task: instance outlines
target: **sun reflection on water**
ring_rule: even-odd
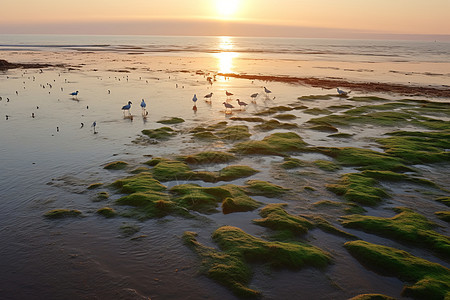
[[[233,45],[233,41],[231,37],[220,37],[220,40],[218,48],[220,52],[216,53],[215,52],[215,56],[218,60],[217,63],[218,68],[218,72],[223,73],[231,73],[233,72],[234,64],[233,60],[239,56],[239,54],[233,51],[234,46]]]

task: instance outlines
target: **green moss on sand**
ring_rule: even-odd
[[[358,238],[354,235],[346,232],[336,227],[324,218],[320,216],[312,216],[311,218],[314,223],[314,225],[325,232],[339,236],[346,238],[354,239]]]
[[[328,135],[328,137],[341,138],[350,138],[354,135],[353,134],[345,133],[338,133],[334,134]]]
[[[90,184],[88,187],[89,190],[98,188],[102,186],[104,184],[102,183],[92,183],[94,184]]]
[[[219,139],[220,138],[213,133],[208,131],[203,131],[205,132],[197,132],[193,134],[193,137],[197,139],[202,140],[208,141],[215,140]]]
[[[446,206],[450,206],[450,197],[440,197],[436,199],[436,201],[440,202],[446,205]]]
[[[189,164],[215,164],[226,163],[235,160],[236,158],[234,155],[226,152],[214,151],[204,151],[206,152],[202,152],[191,155],[181,157],[182,160]]]
[[[231,117],[230,120],[237,121],[255,122],[263,122],[266,121],[262,118],[258,117]]]
[[[248,139],[251,135],[249,132],[248,126],[242,125],[236,125],[234,126],[228,126],[225,128],[214,133],[219,137],[219,138],[230,142],[239,141]]]
[[[384,98],[373,96],[361,96],[359,97],[352,97],[347,100],[349,100],[359,102],[385,102],[390,100]]]
[[[97,200],[100,201],[108,199],[109,197],[110,196],[108,192],[104,191],[97,193]]]
[[[343,216],[341,222],[344,227],[359,229],[371,233],[387,237],[425,247],[440,254],[444,255],[447,259],[450,258],[450,238],[432,230],[436,225],[423,216],[407,208],[396,208],[398,214],[391,218],[385,218],[369,216],[355,215]]]
[[[333,172],[338,170],[342,168],[341,167],[331,161],[325,160],[317,160],[313,162],[317,167],[323,170]]]
[[[254,115],[261,116],[266,116],[277,113],[281,112],[292,111],[293,109],[293,108],[285,106],[277,106],[275,107],[271,107],[267,109],[257,113]]]
[[[97,210],[97,214],[98,214],[104,217],[109,218],[114,217],[118,214],[117,213],[113,208],[108,207],[104,207]]]
[[[298,243],[269,242],[250,235],[238,228],[229,226],[225,226],[216,230],[212,235],[213,239],[219,246],[222,251],[207,247],[199,243],[196,239],[196,234],[192,232],[185,232],[183,238],[185,243],[191,247],[202,259],[202,270],[207,276],[230,289],[234,293],[238,296],[243,297],[259,297],[261,293],[248,287],[252,274],[249,263],[266,263],[273,267],[280,268],[299,269],[305,266],[325,267],[329,263],[330,259],[329,254],[316,247]]]
[[[298,125],[293,123],[284,123],[280,122],[277,120],[271,119],[273,120],[269,120],[262,123],[254,126],[255,129],[262,131],[270,131],[276,129],[293,129],[298,127]]]
[[[234,146],[231,151],[242,154],[260,154],[275,155],[284,156],[289,153],[296,152],[300,152],[305,150],[307,145],[300,136],[295,133],[291,132],[285,133],[275,133],[271,135],[266,137],[260,141],[252,141],[242,142]]]
[[[264,196],[269,197],[273,197],[280,196],[286,193],[289,189],[284,188],[278,185],[276,185],[266,181],[256,180],[248,180],[246,183],[245,190],[247,194],[254,195]]]
[[[304,218],[299,216],[295,216],[286,212],[286,211],[282,208],[288,204],[270,204],[261,209],[259,213],[262,219],[256,219],[252,221],[258,225],[270,228],[274,230],[284,231],[286,230],[291,232],[294,234],[303,234],[307,232],[310,228],[314,227],[313,223]]]
[[[290,157],[286,157],[285,156],[284,161],[281,165],[282,168],[287,169],[292,169],[300,167],[305,167],[307,164],[303,161],[299,159]]]
[[[113,170],[121,170],[127,167],[128,163],[121,161],[114,161],[116,162],[107,163],[109,164],[105,165],[104,169]]]
[[[161,159],[151,170],[153,177],[160,181],[182,180],[195,179],[195,173],[190,169],[186,163],[177,160]],[[152,159],[150,162],[146,162],[151,164],[155,162]]]
[[[309,95],[307,96],[303,96],[296,98],[299,100],[328,100],[332,99],[334,95]]]
[[[450,211],[437,211],[439,212],[435,212],[435,215],[440,219],[447,222],[450,222]]]
[[[45,217],[51,219],[58,219],[70,217],[76,217],[81,216],[82,213],[78,210],[70,209],[55,209],[49,211],[44,214]]]
[[[338,129],[335,127],[329,124],[323,123],[325,124],[320,124],[309,127],[308,128],[308,129],[331,133],[338,132]]]
[[[410,168],[404,165],[404,160],[400,158],[391,156],[387,154],[367,149],[357,148],[353,147],[331,148],[322,147],[317,149],[322,153],[336,159],[337,162],[343,166],[356,166],[363,170],[365,169],[372,170],[403,171],[410,171]]]
[[[369,243],[364,241],[359,240],[345,243],[345,248],[364,265],[384,275],[393,276],[411,284],[404,287],[402,294],[407,297],[411,297],[419,299],[447,299],[450,295],[450,270],[440,265],[412,255],[407,252],[393,248]]]
[[[234,166],[228,166],[219,171],[218,177],[218,181],[228,181],[235,180],[235,179],[248,177],[255,174],[260,172],[248,166],[236,165],[232,165]]]
[[[411,132],[399,131],[388,134],[392,137],[376,139],[378,143],[380,143],[385,150],[387,154],[393,156],[404,159],[409,164],[432,163],[446,161],[450,161],[450,153],[446,150],[450,148],[450,132]]]
[[[162,127],[160,128],[154,129],[150,129],[142,130],[142,133],[150,138],[158,140],[166,140],[175,135],[176,135],[176,132],[172,129],[169,127]]]
[[[173,124],[177,124],[185,122],[184,119],[177,117],[173,117],[169,119],[164,119],[156,122],[159,123],[167,125]]]
[[[382,201],[383,198],[388,197],[388,194],[382,189],[377,186],[378,182],[376,180],[357,173],[351,173],[349,174],[344,174],[341,178],[339,184],[330,184],[326,185],[327,189],[333,192],[338,195],[344,196],[345,199],[349,201],[359,203],[359,204],[372,206],[377,204]]]

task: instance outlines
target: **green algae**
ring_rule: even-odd
[[[92,189],[96,189],[102,186],[104,184],[102,183],[92,183],[94,184],[90,184],[87,189],[91,190]]]
[[[277,113],[282,112],[292,111],[293,109],[292,107],[282,106],[278,106],[274,107],[271,107],[257,113],[254,115],[261,116],[266,116]]]
[[[259,214],[263,219],[254,219],[253,222],[258,225],[270,228],[274,230],[283,231],[289,231],[292,233],[297,235],[306,233],[310,228],[314,227],[313,223],[304,218],[299,216],[295,216],[286,212],[287,211],[282,208],[288,204],[270,204],[261,209]]]
[[[435,215],[440,219],[447,222],[450,222],[450,211],[437,211],[439,212],[435,212]]]
[[[307,96],[303,96],[296,98],[299,100],[328,100],[332,99],[334,95],[309,95]]]
[[[220,138],[213,133],[208,131],[203,131],[205,132],[198,132],[193,134],[193,137],[200,140],[205,140],[207,141],[216,140]]]
[[[295,115],[291,114],[278,114],[273,117],[279,120],[295,120],[297,117]]]
[[[387,218],[358,215],[353,215],[343,216],[341,222],[344,227],[359,229],[371,233],[387,237],[393,238],[397,240],[410,243],[424,247],[443,255],[448,259],[450,258],[450,238],[436,232],[432,229],[437,225],[432,222],[422,215],[415,212],[410,209],[402,207],[394,210],[399,213],[391,218]]]
[[[145,172],[150,172],[150,169],[146,167],[139,167],[135,169],[130,172],[132,174],[137,174]]]
[[[242,125],[237,125],[233,126],[227,126],[227,127],[216,132],[215,133],[220,139],[225,140],[231,142],[244,140],[248,139],[251,135],[249,132],[248,126]]]
[[[385,102],[390,100],[384,98],[373,96],[360,96],[358,97],[352,97],[347,100],[359,102]]]
[[[231,161],[236,160],[236,157],[232,154],[226,152],[216,151],[207,151],[203,152],[200,152],[195,154],[179,157],[184,161],[189,164],[213,164],[226,163]]]
[[[256,195],[269,197],[273,197],[280,196],[286,193],[289,189],[284,188],[278,185],[276,185],[266,181],[256,180],[248,180],[246,183],[245,190],[247,194],[252,195]]]
[[[292,169],[300,167],[305,167],[306,165],[307,164],[303,161],[299,159],[290,157],[285,157],[283,162],[281,165],[282,168],[287,169]]]
[[[169,127],[163,127],[155,129],[150,129],[142,130],[142,133],[150,138],[158,140],[167,140],[171,137],[177,134],[176,133],[174,130]]]
[[[128,165],[128,163],[121,161],[114,161],[116,162],[107,163],[109,164],[105,165],[104,169],[113,170],[121,170],[127,167]]]
[[[262,118],[258,117],[231,117],[230,120],[237,121],[255,122],[263,122],[266,121]]]
[[[51,219],[58,219],[70,217],[76,217],[81,216],[82,213],[78,210],[72,209],[55,209],[49,211],[44,214],[45,217]]]
[[[433,187],[437,187],[438,186],[434,183],[428,180],[421,178],[411,177],[407,175],[402,173],[398,173],[390,171],[370,170],[366,170],[360,173],[360,174],[367,177],[373,178],[379,180],[396,182],[397,181],[407,181],[412,182],[418,184],[425,185]]]
[[[313,115],[319,115],[323,114],[328,115],[332,113],[330,110],[326,109],[314,108],[310,108],[312,109],[308,109],[304,110],[304,114],[305,113]]]
[[[228,166],[219,171],[218,177],[218,181],[229,181],[234,180],[240,178],[248,177],[255,174],[260,172],[248,166],[236,165],[232,165],[234,166]]]
[[[331,191],[338,195],[343,196],[346,200],[360,204],[365,205],[373,206],[379,204],[382,200],[384,198],[388,197],[388,194],[382,189],[377,187],[378,183],[375,179],[356,173],[352,173],[348,174],[343,174],[338,184],[327,184],[326,188]]]
[[[108,199],[110,195],[109,194],[108,192],[104,191],[97,193],[96,197],[98,201],[100,201]]]
[[[160,181],[184,180],[190,179],[194,177],[195,173],[190,169],[186,163],[180,161],[172,160],[162,160],[155,165],[151,171],[153,177]]]
[[[338,133],[334,134],[328,135],[328,137],[341,138],[350,138],[355,134],[343,133]]]
[[[450,197],[440,197],[436,199],[435,200],[444,204],[447,206],[450,206]]]
[[[177,124],[185,122],[185,120],[181,118],[177,117],[173,117],[169,119],[166,119],[162,120],[156,122],[158,123],[164,124],[166,125]]]
[[[157,180],[149,173],[145,172],[136,175],[114,181],[112,184],[113,187],[118,188],[121,193],[127,193],[129,194],[137,192],[142,192],[155,191],[159,192],[163,191],[167,188]]]
[[[381,144],[387,154],[393,156],[401,158],[408,162],[410,164],[431,163],[445,161],[450,161],[450,152],[445,150],[450,148],[450,132],[414,132],[398,131],[390,133],[391,137],[377,139],[377,142]]]
[[[250,211],[255,209],[261,205],[256,201],[248,196],[241,187],[234,185],[225,185],[214,187],[204,187],[194,184],[183,184],[172,187],[170,191],[173,195],[172,199],[178,205],[187,209],[193,210],[206,213],[212,213],[217,212],[217,205],[222,202],[222,212],[226,214],[236,212]]]
[[[362,294],[351,298],[348,300],[396,300],[395,298],[380,294]]]
[[[324,218],[320,216],[312,216],[312,220],[314,223],[314,225],[323,231],[332,234],[346,238],[354,239],[358,238],[354,235],[346,232],[336,227]]]
[[[241,154],[258,154],[275,155],[284,156],[289,153],[296,152],[300,152],[305,150],[307,145],[300,136],[293,132],[288,132],[284,133],[274,133],[260,141],[252,141],[242,142],[234,146],[231,150],[231,152],[235,152]]]
[[[325,160],[317,160],[313,162],[317,167],[323,170],[333,172],[338,170],[342,168],[341,167],[331,161]]]
[[[254,126],[255,129],[262,131],[269,131],[277,129],[294,129],[298,127],[298,125],[293,123],[284,123],[280,122],[277,120],[271,119],[273,120],[269,120],[262,123]]]
[[[97,210],[97,214],[98,214],[106,218],[111,218],[116,216],[117,214],[117,212],[112,208],[108,207],[104,207]]]
[[[319,147],[318,151],[335,159],[340,164],[343,166],[356,166],[363,170],[369,169],[370,170],[402,171],[410,171],[411,169],[404,165],[404,160],[400,158],[391,156],[387,154],[368,149],[351,147],[333,148]]]
[[[359,240],[345,243],[345,248],[357,259],[366,266],[384,275],[393,276],[397,277],[401,280],[412,284],[405,286],[402,292],[403,296],[421,299],[447,299],[450,295],[450,270],[443,266],[412,255],[408,252],[389,247],[374,244]]]
[[[325,124],[325,123],[323,124],[316,125],[309,127],[308,128],[308,129],[331,133],[338,132],[338,129],[335,127],[329,124]]]

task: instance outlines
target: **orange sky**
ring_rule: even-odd
[[[176,34],[179,30],[181,35],[223,35],[227,26],[230,35],[286,36],[319,35],[330,31],[332,35],[340,32],[344,35],[353,34],[357,35],[370,34],[421,34],[450,35],[450,0],[340,0],[166,0],[162,1],[144,0],[38,0],[1,0],[0,21],[0,33],[70,33],[93,34],[114,34],[118,31],[122,34]],[[203,28],[210,25],[211,29]]]

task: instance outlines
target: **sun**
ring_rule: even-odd
[[[220,16],[224,18],[229,18],[233,16],[237,11],[239,6],[239,0],[216,0],[216,5],[217,11],[219,15]]]

